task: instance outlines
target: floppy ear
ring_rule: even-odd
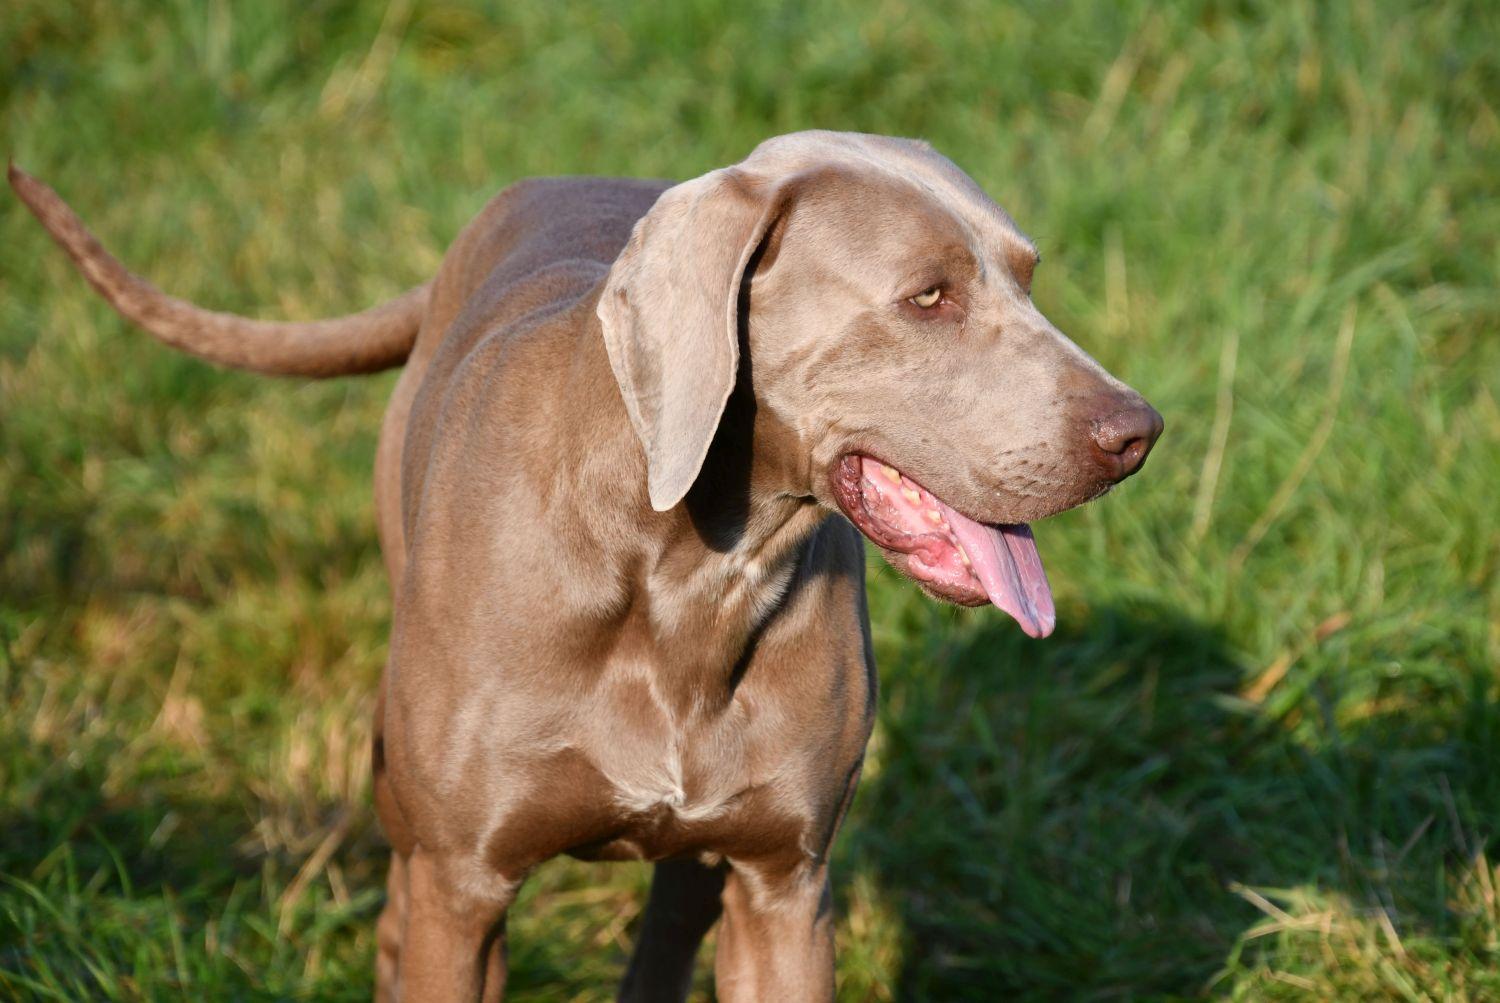
[[[698,475],[735,381],[739,356],[738,319],[741,279],[777,210],[776,185],[736,168],[725,168],[668,189],[635,227],[628,243],[611,268],[597,309],[609,358],[635,432],[647,454],[649,499],[654,510],[667,511],[681,501]]]

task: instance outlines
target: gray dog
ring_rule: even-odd
[[[383,423],[374,472],[379,531],[394,594],[394,626],[374,731],[376,805],[394,850],[379,931],[378,996],[386,1000],[500,1000],[505,980],[504,917],[527,873],[553,856],[656,861],[655,878],[622,999],[683,999],[700,939],[721,915],[715,973],[721,1001],[831,1000],[835,989],[828,851],[854,792],[871,723],[876,684],[864,591],[862,533],[928,594],[963,605],[996,604],[1036,638],[1054,629],[1054,604],[1028,523],[1096,497],[1139,468],[1162,428],[1161,416],[1054,328],[1030,302],[1035,247],[967,175],[921,141],[811,131],[768,140],[741,163],[681,184],[615,179],[532,179],[506,188],[457,238],[433,281],[365,314],[314,323],[268,323],[212,312],[163,294],[112,259],[49,188],[12,167],[11,184],[114,308],[167,343],[221,364],[278,374],[332,376],[405,365]]]

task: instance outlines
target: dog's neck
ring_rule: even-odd
[[[590,499],[588,521],[620,527],[624,532],[599,534],[600,579],[612,576],[623,585],[608,628],[616,632],[615,646],[625,646],[657,668],[657,686],[682,712],[711,711],[728,703],[758,639],[796,585],[804,545],[818,524],[830,516],[800,489],[795,445],[775,421],[757,410],[748,367],[744,366],[698,478],[683,502],[666,512],[653,512],[646,495],[646,459],[630,427],[596,326],[577,348],[566,398],[577,403],[567,421],[573,437],[595,443],[594,452],[607,461],[580,464],[569,498]]]

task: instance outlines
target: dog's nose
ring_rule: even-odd
[[[1142,465],[1164,427],[1162,416],[1143,400],[1094,421],[1092,428],[1092,438],[1097,448],[1096,453],[1111,479],[1117,482],[1136,472]]]

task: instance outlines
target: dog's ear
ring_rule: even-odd
[[[783,201],[777,184],[738,168],[725,168],[668,189],[635,227],[628,243],[611,268],[597,308],[609,357],[635,432],[647,457],[649,498],[654,510],[666,511],[682,500],[698,475],[735,382],[739,356],[739,302],[742,277]]]

